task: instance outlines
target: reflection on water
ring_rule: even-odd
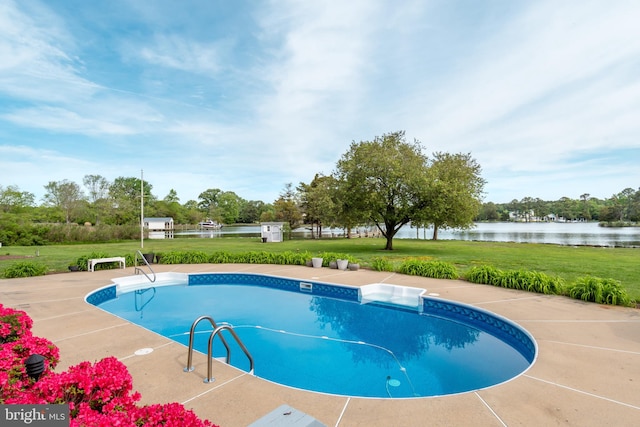
[[[419,357],[429,349],[430,345],[440,346],[447,350],[455,348],[463,348],[467,345],[473,343],[478,339],[479,331],[461,324],[434,317],[418,317],[415,313],[402,310],[385,310],[384,316],[380,316],[381,310],[373,305],[363,305],[352,307],[353,305],[340,300],[320,297],[312,297],[310,303],[310,310],[316,313],[319,325],[336,333],[342,340],[371,343],[389,346],[390,342],[387,336],[392,333],[394,346],[394,355],[400,363]],[[355,362],[362,362],[359,358],[368,355],[369,362],[373,362],[374,356],[360,351],[352,353]],[[375,362],[382,365],[381,360]]]
[[[460,240],[551,244],[620,247],[640,247],[640,227],[629,227],[613,228],[601,227],[595,222],[589,223],[477,223],[471,230],[438,230],[438,240]],[[202,231],[198,230],[176,233],[176,237],[216,238],[237,236],[260,238],[260,226],[254,226],[225,226],[222,230],[210,231]],[[403,239],[432,239],[433,229],[414,228],[406,225],[396,234],[396,238]],[[323,230],[323,237],[338,237],[343,235],[343,230],[334,228]],[[311,236],[310,231],[303,229],[299,229],[293,232],[294,238],[307,238]],[[362,229],[360,235],[365,236],[365,230]]]

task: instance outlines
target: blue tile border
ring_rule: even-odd
[[[237,284],[259,286],[294,292],[309,294],[316,296],[321,296],[332,297],[352,301],[359,301],[358,289],[354,287],[348,287],[305,280],[285,278],[260,274],[242,273],[205,273],[201,274],[190,274],[188,277],[188,286],[204,285],[227,284]],[[300,283],[312,283],[312,291],[300,291]]]
[[[116,285],[112,285],[97,290],[90,294],[86,296],[86,301],[91,304],[97,306],[102,303],[109,300],[116,298]]]
[[[428,315],[433,315],[458,321],[486,332],[498,338],[512,346],[518,351],[531,363],[535,360],[537,349],[535,342],[531,336],[520,327],[504,318],[498,316],[487,311],[473,307],[453,302],[430,298],[423,298],[423,314]]]

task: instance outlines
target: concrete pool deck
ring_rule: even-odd
[[[21,279],[0,280],[0,301],[6,306],[24,310],[34,321],[33,334],[51,339],[60,349],[61,357],[57,372],[85,360],[93,362],[107,356],[115,356],[127,366],[133,378],[134,389],[142,394],[141,404],[179,402],[202,418],[224,427],[247,426],[284,403],[330,426],[546,426],[555,425],[582,426],[631,426],[640,424],[640,310],[592,304],[557,296],[549,296],[449,280],[437,280],[368,270],[350,271],[279,265],[202,264],[198,265],[153,265],[155,272],[248,272],[358,286],[373,283],[384,283],[425,288],[443,298],[473,305],[509,318],[529,331],[538,343],[538,358],[529,370],[511,381],[486,389],[449,396],[412,399],[369,399],[327,395],[293,389],[260,379],[219,362],[213,364],[214,383],[202,383],[207,371],[205,355],[194,353],[195,372],[183,373],[187,355],[186,347],[107,313],[86,303],[83,298],[93,290],[111,283],[111,279],[134,274],[133,268],[92,272],[78,272]],[[153,352],[143,355],[134,354],[140,348],[153,348]]]

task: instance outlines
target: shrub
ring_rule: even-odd
[[[373,257],[371,264],[371,268],[376,271],[387,271],[391,272],[394,271],[394,266],[392,262],[385,258],[379,257],[375,257],[374,259]]]
[[[496,285],[499,281],[502,274],[502,271],[492,266],[486,265],[481,266],[476,266],[469,269],[465,275],[465,279],[473,283],[483,284],[487,284]]]
[[[45,338],[31,336],[32,320],[24,312],[3,307],[0,303],[0,385],[0,404],[69,404],[70,414],[70,426],[108,426],[115,425],[131,427],[140,426],[156,427],[177,425],[191,427],[214,426],[211,422],[199,419],[194,413],[178,403],[156,404],[139,407],[140,394],[132,391],[132,379],[125,365],[114,357],[107,357],[95,363],[83,362],[61,373],[54,373],[50,371],[57,365],[59,354],[58,348]],[[45,356],[45,371],[36,382],[26,375],[24,364],[27,357],[32,354],[39,354]]]
[[[28,261],[22,261],[10,265],[4,269],[3,276],[6,278],[10,278],[31,277],[45,275],[49,268],[45,265],[32,262]]]
[[[441,261],[424,261],[412,259],[403,262],[398,269],[398,272],[403,274],[442,279],[456,279],[460,277],[455,266],[449,263]]]
[[[627,292],[619,281],[612,279],[605,279],[589,276],[577,278],[575,283],[568,289],[568,295],[573,298],[601,304],[620,305],[629,305],[631,300]]]

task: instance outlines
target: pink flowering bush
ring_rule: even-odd
[[[41,354],[45,359],[45,372],[55,368],[59,360],[59,349],[47,339],[33,336],[31,330],[33,323],[31,318],[23,311],[6,308],[0,305],[0,403],[20,395],[24,390],[29,388],[34,381],[26,374],[25,361],[32,354]]]
[[[121,426],[125,427],[158,426],[215,427],[210,421],[201,420],[191,411],[176,403],[150,405],[139,407],[140,394],[132,391],[132,378],[125,365],[114,357],[107,357],[95,363],[83,362],[60,373],[51,372],[59,361],[59,349],[47,339],[31,336],[32,321],[25,312],[3,307],[0,303],[0,385],[0,403],[41,404],[69,404],[70,414],[70,427],[89,426]],[[45,371],[37,382],[28,377],[24,366],[25,360],[32,354],[39,354],[45,357]]]

